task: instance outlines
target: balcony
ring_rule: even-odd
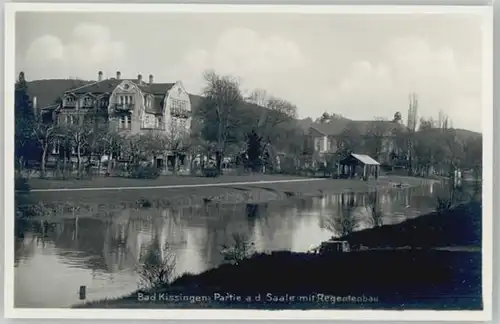
[[[63,108],[71,109],[75,109],[76,107],[76,102],[74,101],[68,101],[64,102],[62,106],[63,106]]]
[[[176,108],[171,108],[171,116],[179,118],[189,118],[191,115],[191,111],[187,110],[188,109]]]
[[[84,102],[81,107],[81,108],[86,109],[90,109],[94,107],[94,103],[92,102]]]
[[[130,111],[134,109],[135,104],[133,103],[126,103],[128,104],[123,103],[113,104],[113,109],[116,111],[122,112],[125,111]]]

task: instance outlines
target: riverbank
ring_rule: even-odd
[[[119,299],[91,302],[77,307],[104,308],[234,308],[267,309],[407,309],[481,309],[481,232],[476,228],[480,226],[482,209],[480,202],[469,202],[444,213],[422,216],[422,221],[415,219],[398,224],[360,231],[344,238],[354,244],[365,244],[372,248],[383,246],[393,249],[377,249],[325,255],[304,253],[278,252],[267,254],[258,254],[242,261],[237,265],[225,264],[197,275],[186,274],[174,280],[170,285],[150,291],[138,291]],[[435,246],[460,246],[480,249],[475,251],[439,249]],[[222,300],[219,295],[225,295],[231,293],[229,300]],[[409,244],[410,249],[394,249]],[[325,295],[339,297],[327,301]],[[434,239],[439,234],[443,236],[441,241]],[[383,243],[376,245],[376,236]],[[266,298],[281,295],[281,299]],[[241,300],[235,300],[233,296],[241,296]],[[260,295],[260,301],[253,298]],[[403,240],[401,236],[410,237]]]
[[[292,197],[310,197],[343,192],[367,192],[372,190],[411,187],[426,184],[434,180],[399,176],[381,177],[377,180],[366,181],[347,179],[325,179],[272,175],[249,175],[247,176],[224,176],[217,178],[209,178],[182,176],[164,176],[154,180],[144,180],[117,178],[97,178],[93,180],[70,181],[33,179],[28,182],[31,188],[29,195],[31,201],[48,205],[74,205],[81,209],[89,206],[103,208],[111,208],[124,207],[129,208],[149,206],[154,208],[175,207],[179,208],[207,204],[236,204],[241,203],[256,204],[282,200]]]
[[[366,248],[413,248],[458,247],[481,248],[482,240],[482,208],[481,201],[470,201],[470,202],[459,205],[452,209],[439,212],[434,212],[411,219],[405,221],[401,223],[392,225],[386,225],[352,233],[339,239],[348,241],[351,246],[358,247],[362,245]]]
[[[91,308],[203,308],[282,309],[446,309],[481,309],[481,253],[469,252],[456,252],[429,250],[412,251],[374,251],[343,253],[327,256],[301,253],[277,252],[270,254],[259,254],[243,261],[238,265],[223,265],[198,275],[184,275],[173,282],[170,286],[150,291],[139,291],[120,299],[99,301],[76,307]],[[224,296],[241,296],[241,300],[230,298],[226,300],[219,299],[217,294]],[[260,300],[246,298],[246,296],[261,296]],[[325,300],[327,296],[335,296],[335,300]],[[270,300],[268,294],[277,297]]]

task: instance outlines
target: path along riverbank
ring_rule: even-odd
[[[281,200],[291,197],[307,197],[346,192],[367,192],[373,190],[379,190],[410,187],[426,184],[437,181],[428,179],[398,176],[382,176],[377,180],[364,181],[351,179],[346,180],[264,175],[249,175],[247,176],[224,176],[217,178],[210,178],[179,176],[166,176],[153,180],[143,180],[116,178],[98,178],[91,180],[70,181],[33,179],[29,181],[30,190],[27,194],[31,203],[37,204],[78,206],[82,208],[89,206],[104,208],[124,207],[129,208],[140,207],[145,204],[149,207],[175,207],[179,208],[204,204],[236,204],[240,203],[255,204]]]

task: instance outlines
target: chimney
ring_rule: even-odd
[[[98,80],[99,82],[102,81],[103,73],[104,72],[100,71],[98,73]]]
[[[142,75],[140,74],[139,73],[137,77],[138,81],[139,86],[142,82]]]
[[[117,71],[116,74],[116,79],[119,80],[121,76],[121,72],[119,71]]]
[[[152,74],[150,74],[149,77],[149,84],[153,84],[154,80],[154,78]]]

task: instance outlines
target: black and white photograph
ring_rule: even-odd
[[[491,319],[493,126],[492,85],[492,11],[490,7],[330,6],[270,6],[20,3],[6,6],[5,105],[5,312],[13,317],[108,318],[235,318],[483,320]]]

